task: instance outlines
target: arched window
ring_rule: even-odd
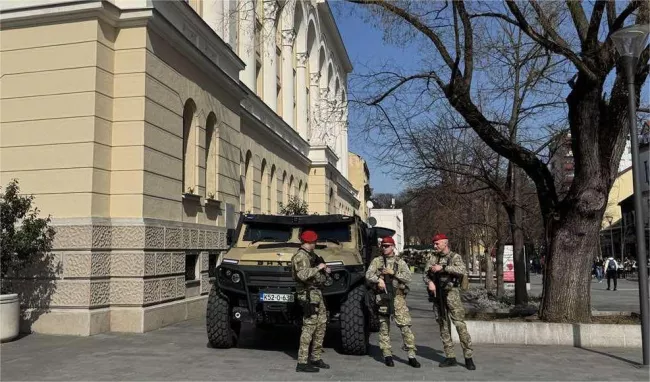
[[[188,99],[185,104],[183,112],[183,166],[182,193],[198,193],[198,189],[196,179],[196,166],[197,162],[196,149],[196,142],[197,138],[195,117],[196,113],[196,106],[193,100]]]
[[[303,186],[303,184],[302,180],[299,180],[298,189],[296,196],[302,200],[303,200],[302,190]]]
[[[288,192],[289,197],[294,196],[295,196],[294,182],[294,178],[292,174],[290,177],[289,183]]]
[[[264,213],[270,213],[270,205],[269,184],[269,180],[267,172],[267,163],[265,159],[262,161],[261,170],[261,212]]]
[[[245,212],[254,212],[254,169],[251,151],[248,151],[245,158],[245,171],[244,175],[245,183]]]
[[[218,165],[218,147],[216,129],[216,117],[214,113],[209,113],[206,123],[206,132],[205,153],[206,171],[205,175],[206,183],[206,198],[217,198],[217,189],[218,191],[217,183],[218,175],[217,177]]]
[[[273,164],[271,168],[270,179],[270,202],[269,213],[278,213],[278,188],[277,183],[276,168]]]
[[[287,175],[286,171],[284,171],[282,177],[282,196],[281,200],[284,206],[286,206],[288,202],[289,194],[289,192],[287,180]]]

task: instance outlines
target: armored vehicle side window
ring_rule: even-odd
[[[292,228],[288,226],[260,223],[249,224],[245,228],[243,240],[248,241],[280,242],[287,242],[291,237]]]
[[[351,225],[348,223],[334,223],[332,224],[318,224],[311,226],[306,226],[301,228],[301,233],[305,230],[312,230],[316,232],[319,238],[319,242],[328,240],[340,243],[341,242],[351,242]]]

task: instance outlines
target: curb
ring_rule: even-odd
[[[472,343],[486,344],[537,345],[552,345],[582,347],[609,347],[642,348],[641,325],[591,324],[571,324],[549,323],[474,321],[466,321],[467,328],[470,334]],[[459,338],[456,330],[453,327],[451,331],[453,343],[459,343]]]

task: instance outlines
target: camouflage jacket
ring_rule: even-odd
[[[412,281],[412,276],[408,266],[404,260],[396,256],[385,257],[383,256],[376,256],[371,262],[366,273],[366,280],[371,283],[377,284],[381,275],[381,269],[386,267],[394,270],[393,283],[394,288],[404,290],[408,289],[408,284]]]
[[[297,284],[296,287],[297,292],[299,292],[310,289],[321,289],[324,287],[326,279],[324,272],[318,269],[318,264],[316,264],[315,254],[300,248],[292,258],[292,275]]]
[[[424,269],[423,278],[425,285],[428,285],[429,281],[433,281],[428,274],[431,266],[439,264],[443,266],[442,274],[458,277],[462,276],[466,274],[466,266],[460,254],[451,251],[446,254],[440,252],[438,253],[433,253],[427,262]]]

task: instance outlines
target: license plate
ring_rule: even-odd
[[[271,302],[294,302],[294,295],[292,294],[284,294],[264,293],[260,293],[260,301]]]

